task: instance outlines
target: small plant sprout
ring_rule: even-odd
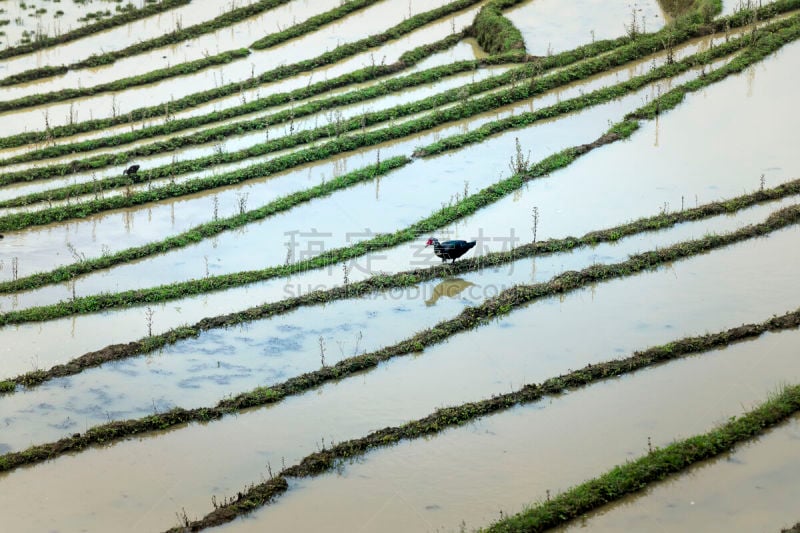
[[[765,175],[763,172],[760,177],[760,191],[764,192],[766,182],[765,181]]]
[[[358,355],[359,351],[359,347],[360,343],[363,338],[363,332],[361,331],[360,330],[357,336],[353,353],[354,356]]]
[[[236,193],[237,198],[237,202],[239,215],[242,215],[246,212],[249,193],[245,192],[246,193]]]
[[[324,368],[326,367],[325,358],[325,346],[324,339],[321,335],[318,339],[318,341],[320,352],[321,365],[323,369]]]
[[[155,311],[149,305],[145,311],[145,319],[147,327],[148,333],[148,337],[152,337],[152,330],[153,322]]]
[[[515,155],[510,158],[509,167],[512,175],[524,173],[528,171],[530,164],[530,150],[526,159],[518,137],[515,137]]]

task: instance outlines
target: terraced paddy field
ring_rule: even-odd
[[[798,417],[800,413],[800,285],[796,282],[800,233],[800,157],[797,147],[800,2],[531,0],[303,0],[95,2],[0,2],[3,44],[0,54],[0,510],[3,531],[575,531],[781,531],[797,524]],[[443,262],[426,242],[431,239],[476,241],[464,257]]]

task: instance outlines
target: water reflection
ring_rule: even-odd
[[[440,297],[444,296],[450,298],[455,298],[461,294],[467,288],[475,285],[474,283],[458,278],[451,278],[442,281],[437,285],[434,288],[430,297],[425,302],[426,306],[434,306]]]

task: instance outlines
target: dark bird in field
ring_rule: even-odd
[[[123,175],[129,175],[127,176],[133,175],[137,173],[140,167],[140,165],[133,165],[129,167],[123,172]]]
[[[457,258],[461,256],[476,245],[476,241],[469,242],[462,240],[452,240],[441,243],[435,238],[430,237],[426,243],[426,247],[432,244],[434,247],[434,251],[435,255],[441,258],[443,262],[449,259],[454,263]]]

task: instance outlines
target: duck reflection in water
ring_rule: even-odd
[[[435,305],[438,299],[443,296],[451,298],[457,297],[462,292],[469,287],[475,285],[474,283],[458,278],[451,278],[444,280],[435,286],[433,290],[430,298],[426,300],[426,306],[431,306]]]

